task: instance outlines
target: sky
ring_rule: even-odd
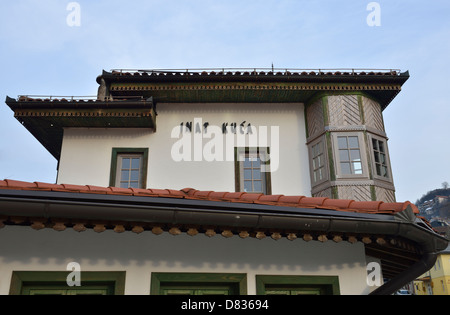
[[[132,0],[127,1],[111,0],[15,0],[0,2],[0,63],[3,74],[0,79],[0,179],[8,179],[54,183],[57,175],[57,162],[27,130],[13,117],[13,113],[4,102],[7,95],[14,98],[20,95],[92,96],[97,94],[98,85],[95,80],[102,70],[121,69],[252,68],[269,68],[273,64],[276,68],[315,69],[357,68],[372,69],[399,69],[410,72],[411,77],[403,87],[402,91],[384,112],[384,117],[397,200],[414,202],[428,191],[441,187],[444,181],[450,182],[450,107],[448,103],[450,88],[450,0],[419,1],[415,0]]]

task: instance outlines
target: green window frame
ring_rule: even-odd
[[[247,147],[245,148],[235,148],[235,186],[236,192],[261,193],[267,195],[272,195],[271,175],[271,171],[261,172],[263,166],[270,170],[270,148],[251,148]]]
[[[14,271],[12,275],[10,290],[10,295],[124,295],[125,291],[125,282],[126,272],[81,272],[81,287],[69,287],[66,281],[70,272],[34,271]]]
[[[338,276],[286,276],[264,275],[256,275],[256,285],[257,295],[340,295],[339,279]]]
[[[206,273],[152,273],[151,280],[151,295],[247,295],[247,278],[246,274],[228,274]]]
[[[122,175],[122,167],[127,168],[123,171],[129,174],[135,171],[138,173],[138,178],[131,178],[130,176],[123,180],[129,182],[128,186],[132,187],[131,182],[135,182],[137,185],[133,188],[138,188],[147,189],[148,160],[149,150],[148,148],[113,148],[112,151],[111,165],[110,176],[110,187],[121,187]],[[131,164],[127,166],[122,166],[121,164],[123,158],[132,160],[133,159],[140,159],[139,166],[140,167],[136,167]]]

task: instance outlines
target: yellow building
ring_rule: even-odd
[[[414,282],[414,287],[416,295],[450,295],[450,245],[447,249],[441,252],[433,268],[421,277]]]

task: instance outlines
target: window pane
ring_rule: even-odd
[[[120,188],[129,188],[129,186],[128,182],[121,182],[120,184]]]
[[[317,158],[318,162],[318,166],[321,167],[324,165],[323,160],[321,155],[320,154]]]
[[[244,168],[251,168],[252,165],[250,160],[247,156],[244,161]]]
[[[317,145],[313,146],[312,147],[312,153],[313,157],[317,156],[318,154]]]
[[[338,137],[338,145],[339,149],[347,149],[348,147],[347,141],[347,137]]]
[[[252,192],[253,190],[252,186],[252,182],[250,181],[245,181],[244,184],[244,191],[247,192]]]
[[[348,137],[349,148],[358,148],[359,150],[359,146],[358,137]]]
[[[130,172],[127,170],[123,171],[121,173],[121,181],[128,181],[129,179]]]
[[[130,167],[130,159],[128,158],[123,158],[122,161],[122,168],[125,169],[129,169]]]
[[[253,178],[254,180],[258,180],[261,179],[261,173],[259,168],[257,168],[253,170]]]
[[[341,161],[343,162],[351,160],[349,158],[349,154],[348,150],[339,150],[340,160]]]
[[[375,162],[378,163],[380,162],[380,157],[378,152],[374,152],[374,154]]]
[[[319,155],[323,153],[323,148],[322,143],[321,141],[318,145],[317,143],[317,155]]]
[[[351,174],[351,170],[350,163],[340,163],[341,167],[341,170],[343,174]]]
[[[139,170],[133,170],[132,172],[131,170],[131,175],[130,180],[133,181],[138,181],[139,179]]]
[[[351,161],[361,161],[361,158],[359,149],[357,150],[351,150],[350,153],[351,157]]]
[[[261,166],[261,160],[258,158],[254,160],[253,163],[253,168],[260,168]]]
[[[378,176],[381,176],[381,165],[379,164],[374,165],[376,166],[376,172]]]
[[[254,183],[254,192],[262,192],[262,182],[260,181],[256,181],[252,182]]]
[[[130,182],[129,187],[132,188],[137,188],[135,189],[139,188],[139,182],[135,181],[137,182],[132,181],[134,182]]]
[[[252,170],[250,169],[245,169],[244,172],[244,179],[247,180],[251,180],[252,178]]]
[[[378,141],[374,139],[372,139],[373,149],[378,151],[379,150],[378,145]]]
[[[354,162],[353,165],[354,170],[354,174],[362,174],[362,164],[359,162]]]
[[[384,142],[380,141],[379,142],[379,151],[383,153],[385,153],[385,151]]]
[[[133,158],[131,164],[131,168],[134,169],[140,169],[141,161],[141,159],[139,158]]]
[[[323,179],[323,169],[322,168],[315,171],[314,172],[314,181],[318,181]]]
[[[388,177],[388,173],[387,168],[386,166],[382,166],[382,171],[381,176],[386,177]]]

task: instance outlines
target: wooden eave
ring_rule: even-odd
[[[153,103],[145,100],[139,101],[76,101],[54,100],[39,100],[26,98],[17,100],[7,97],[6,103],[14,112],[14,116],[58,161],[60,157],[64,128],[147,128],[156,129],[156,114],[154,108]]]
[[[409,73],[395,74],[391,73],[358,75],[330,74],[325,73],[319,74],[257,74],[259,75],[228,73],[221,74],[213,73],[193,73],[185,74],[177,72],[155,73],[115,73],[105,72],[97,80],[98,82],[105,81],[111,95],[116,97],[125,96],[131,96],[154,97],[157,102],[198,103],[204,102],[215,103],[238,102],[261,103],[288,103],[295,102],[306,103],[319,93],[337,94],[362,93],[379,101],[384,110],[401,90],[402,85],[409,79]]]

